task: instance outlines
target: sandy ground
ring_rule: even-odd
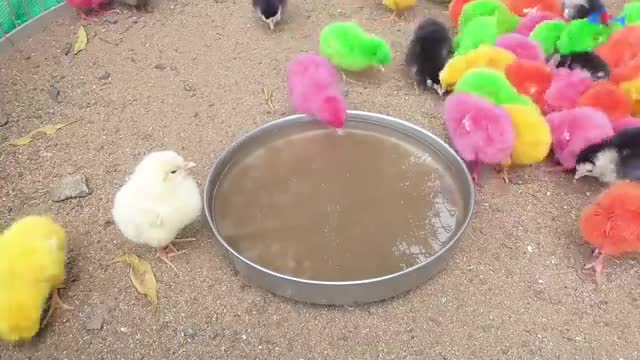
[[[317,49],[319,30],[330,21],[356,19],[366,28],[389,39],[397,57],[385,73],[362,78],[362,84],[348,84],[350,108],[382,113],[409,120],[443,137],[442,100],[431,94],[416,95],[402,68],[402,58],[412,27],[412,21],[384,22],[387,10],[372,0],[291,1],[287,20],[274,34],[255,19],[247,0],[168,1],[155,4],[151,14],[121,12],[88,26],[89,46],[76,57],[63,55],[65,43],[73,41],[79,20],[57,22],[52,28],[0,56],[0,106],[10,123],[0,128],[0,144],[46,124],[79,121],[54,134],[25,146],[0,149],[0,227],[25,214],[50,212],[67,227],[71,243],[68,287],[62,298],[76,309],[60,313],[36,341],[20,348],[0,345],[2,359],[375,359],[640,359],[640,333],[636,332],[640,311],[638,260],[612,261],[605,285],[596,290],[591,274],[581,271],[591,251],[581,242],[575,222],[581,210],[602,188],[591,180],[573,184],[571,177],[545,173],[538,167],[514,170],[512,187],[503,184],[489,172],[485,172],[485,187],[479,190],[475,217],[448,269],[421,287],[395,299],[355,308],[311,306],[283,299],[244,284],[216,245],[203,221],[186,230],[201,241],[186,246],[189,251],[175,259],[180,276],[154,257],[153,250],[126,243],[110,221],[112,196],[135,164],[149,151],[171,148],[202,165],[195,172],[201,185],[210,165],[232,141],[258,126],[287,113],[283,66],[295,53]],[[125,266],[107,264],[122,251],[131,251],[152,262],[159,285],[160,307],[157,319],[151,319],[148,302],[131,287]],[[73,173],[86,175],[92,195],[59,203],[49,201],[53,182]],[[274,91],[275,114],[270,111],[262,96],[262,85]],[[60,103],[53,102],[46,92],[52,83],[60,88]],[[423,4],[428,13],[445,19],[444,9]],[[89,330],[91,320],[105,320],[101,330]],[[98,79],[106,70],[111,74],[108,80]]]

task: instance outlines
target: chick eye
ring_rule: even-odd
[[[178,170],[174,170],[170,171],[171,174],[175,174],[177,171]]]

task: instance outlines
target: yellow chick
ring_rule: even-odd
[[[39,331],[42,312],[47,303],[47,299],[51,294],[51,302],[48,314],[44,320],[44,326],[56,307],[71,308],[62,303],[56,290],[63,286],[65,276],[64,272],[66,245],[66,237],[64,229],[48,217],[40,216],[28,216],[12,224],[0,237],[0,339],[9,342],[29,340]]]
[[[631,114],[634,116],[640,116],[640,77],[633,80],[628,81],[624,82],[619,85],[622,90],[627,96],[631,100],[632,106]]]
[[[452,89],[455,85],[463,76],[466,72],[475,68],[490,68],[504,73],[506,67],[516,60],[516,55],[505,49],[488,45],[482,45],[477,48],[463,55],[456,56],[450,59],[442,70],[439,75],[440,80],[443,90]]]
[[[510,161],[501,164],[504,178],[507,179],[507,169],[511,164],[522,165],[530,165],[541,162],[545,159],[551,150],[552,140],[551,129],[544,117],[536,107],[525,105],[503,105],[503,107],[511,116],[516,138]]]
[[[415,6],[417,2],[417,0],[383,0],[383,4],[393,11],[393,12],[392,16],[388,19],[392,19],[397,18],[397,16],[398,12],[411,8]]]

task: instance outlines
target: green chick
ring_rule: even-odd
[[[320,44],[319,48],[320,54],[331,62],[337,67],[343,70],[352,71],[361,71],[373,66],[384,66],[390,64],[392,59],[392,52],[386,41],[376,36],[367,33],[355,22],[335,22],[326,26],[320,33]]]
[[[504,74],[495,70],[487,68],[476,68],[466,72],[463,76],[457,83],[454,89],[454,93],[468,93],[480,96],[498,105],[504,105],[508,104],[532,106],[537,107],[529,97],[520,94],[511,84]]]
[[[635,25],[640,24],[640,1],[636,1],[634,2],[630,2],[625,5],[621,14],[619,15],[624,16],[626,25]]]
[[[591,51],[600,45],[607,41],[613,29],[608,26],[601,24],[596,24],[592,23],[587,19],[580,19],[569,22],[559,38],[557,44],[558,52],[561,54],[569,54],[577,52],[584,52]]]
[[[492,9],[495,15],[491,16],[479,16],[474,18],[468,22],[465,22],[459,33],[454,39],[454,56],[463,55],[477,48],[482,44],[491,45],[495,44],[498,37],[503,34],[513,32],[519,24],[520,18],[513,14],[505,7],[498,7]],[[466,9],[471,3],[462,8]]]
[[[542,22],[536,26],[529,36],[530,39],[537,42],[542,48],[546,56],[549,56],[557,51],[557,44],[567,25],[563,20],[548,20]]]
[[[465,5],[462,9],[462,11],[458,21],[458,27],[460,31],[463,31],[464,27],[476,18],[486,16],[495,16],[498,11],[510,12],[507,6],[502,2],[498,0],[475,0]]]

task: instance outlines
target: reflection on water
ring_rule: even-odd
[[[334,281],[360,280],[394,273],[425,261],[447,243],[456,226],[459,199],[451,195],[453,186],[448,176],[429,155],[409,144],[363,131],[347,130],[340,135],[330,130],[322,130],[286,138],[270,144],[235,163],[226,173],[216,192],[214,210],[220,232],[227,242],[246,258],[273,271],[307,279]]]

